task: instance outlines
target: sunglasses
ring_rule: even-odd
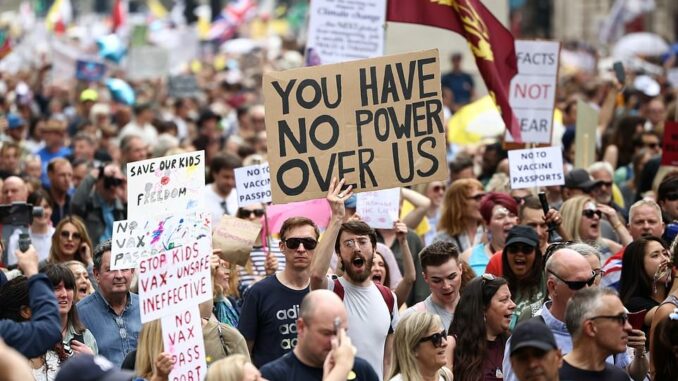
[[[472,199],[476,201],[481,201],[481,200],[485,195],[485,193],[478,193],[478,194],[471,196],[466,197],[469,199]]]
[[[314,239],[310,238],[289,238],[284,241],[285,245],[290,249],[295,249],[299,248],[300,244],[303,244],[305,249],[312,250],[316,248],[318,242]]]
[[[595,214],[599,219],[602,217],[602,212],[599,210],[586,209],[582,211],[582,215],[587,218],[592,220]]]
[[[124,179],[122,179],[111,176],[104,176],[104,187],[108,189],[118,187],[123,185],[127,181]]]
[[[678,200],[678,192],[674,192],[666,195],[665,198],[670,201],[674,201]]]
[[[446,190],[446,186],[442,185],[436,185],[432,187],[431,190],[435,193],[442,192],[440,191],[445,192]]]
[[[512,197],[516,203],[520,205],[524,203],[524,202],[532,197],[531,195],[527,195],[529,196],[517,197],[519,196],[514,196]]]
[[[597,185],[597,187],[601,187],[603,186],[608,187],[608,188],[612,186],[613,182],[611,181],[599,181]]]
[[[592,271],[592,277],[585,281],[567,281],[563,279],[552,271],[548,269],[548,273],[552,274],[555,277],[560,281],[567,285],[570,290],[576,291],[581,289],[586,286],[590,287],[594,284],[596,277],[596,273]]]
[[[63,230],[60,233],[60,237],[65,240],[71,239],[74,240],[81,240],[81,234],[78,232],[71,232],[73,233]]]
[[[262,209],[246,210],[248,209],[240,209],[239,211],[238,209],[237,217],[240,218],[247,218],[253,215],[256,217],[262,217],[264,214],[264,210]]]
[[[628,322],[629,318],[627,313],[622,313],[618,315],[604,315],[591,317],[589,320],[605,319],[616,320],[620,325],[624,326]]]
[[[421,338],[418,343],[423,343],[427,341],[431,341],[434,347],[438,348],[442,347],[443,343],[443,340],[445,340],[447,336],[447,334],[446,330],[442,330],[441,332],[433,334],[429,336]]]
[[[535,248],[531,246],[522,244],[513,244],[508,247],[507,250],[510,253],[518,253],[520,252],[526,255],[531,254],[535,251]]]

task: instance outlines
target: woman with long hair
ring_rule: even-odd
[[[453,362],[454,380],[475,381],[495,381],[503,379],[502,364],[505,347],[508,337],[509,325],[516,306],[511,299],[511,293],[505,279],[488,274],[483,274],[470,282],[463,291],[453,320],[449,330],[451,337],[450,345],[454,345]]]
[[[261,374],[257,368],[251,363],[249,358],[241,354],[235,354],[214,362],[208,369],[206,379],[208,381],[252,381],[265,380],[261,378]]]
[[[655,331],[656,337],[651,346],[651,364],[654,371],[652,378],[653,381],[674,381],[678,379],[678,309],[677,307],[667,317],[658,322]]]
[[[68,215],[62,219],[56,227],[52,239],[52,244],[47,262],[52,263],[60,263],[72,260],[77,260],[81,262],[88,268],[93,265],[92,252],[93,252],[92,243],[83,222],[79,217],[72,215]]]
[[[213,312],[219,322],[229,325],[237,329],[239,320],[240,312],[235,306],[235,300],[229,297],[229,291],[231,287],[231,277],[236,271],[235,266],[213,254],[212,257],[211,270],[213,289],[213,295],[214,303]]]
[[[44,270],[44,272],[52,284],[58,304],[61,323],[62,340],[67,352],[71,352],[77,354],[89,354],[96,355],[98,351],[97,343],[93,335],[80,321],[74,301],[76,282],[72,272],[65,265],[59,264],[48,264]]]
[[[452,377],[451,371],[445,367],[446,363],[447,333],[439,316],[426,312],[414,312],[401,319],[394,333],[393,362],[390,381],[451,381]]]
[[[459,179],[452,183],[445,193],[440,219],[438,223],[438,233],[432,242],[441,240],[454,243],[460,252],[462,252],[479,243],[483,232],[483,218],[480,212],[480,204],[481,200],[485,195],[482,184],[477,179]]]
[[[673,281],[672,274],[671,257],[665,243],[659,238],[650,236],[637,239],[625,248],[622,263],[622,268],[620,282],[620,297],[625,306],[630,312],[647,311],[642,329],[648,336],[653,316],[659,306],[667,297]]]
[[[94,292],[94,288],[90,280],[89,275],[87,269],[83,263],[77,260],[72,260],[62,263],[69,268],[73,274],[75,278],[76,286],[75,291],[74,302],[76,303],[83,299]]]
[[[167,381],[170,372],[173,367],[172,358],[171,354],[164,352],[164,348],[161,324],[161,320],[158,319],[144,324],[140,332],[134,365],[135,374],[140,378],[151,381]]]
[[[503,250],[509,230],[517,223],[518,206],[514,198],[505,193],[491,192],[485,195],[480,203],[480,210],[486,229],[482,242],[465,251],[461,254],[460,259],[469,265],[477,275],[484,273],[487,265],[491,257],[496,253]]]
[[[51,218],[52,214],[51,198],[46,191],[40,189],[33,192],[28,196],[27,203],[43,209],[43,215],[34,217],[32,222],[28,229],[28,233],[32,244],[37,251],[39,260],[43,261],[47,260],[50,250],[52,242],[52,237],[55,230],[52,224]],[[18,230],[9,237],[8,252],[8,263],[12,264],[16,262],[14,254],[19,247],[19,238],[20,230]]]

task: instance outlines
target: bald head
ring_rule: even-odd
[[[302,302],[300,309],[301,318],[308,324],[312,323],[315,320],[321,320],[328,317],[332,322],[336,316],[345,321],[346,313],[345,307],[342,300],[333,292],[329,290],[314,290],[305,296]]]
[[[9,176],[5,181],[2,188],[2,204],[8,204],[14,202],[26,202],[28,195],[28,190],[26,185],[24,181],[20,178],[16,176]]]
[[[562,321],[567,303],[572,297],[576,290],[571,289],[564,281],[571,282],[577,282],[586,281],[592,278],[593,274],[591,265],[586,258],[576,251],[568,248],[563,248],[554,252],[547,262],[546,266],[547,286],[549,295],[552,300],[552,306],[551,311],[558,319]]]

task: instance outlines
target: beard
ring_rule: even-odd
[[[342,265],[346,274],[348,275],[349,279],[353,280],[354,282],[361,283],[370,278],[371,278],[372,274],[373,258],[368,259],[361,254],[356,253],[352,256],[350,261],[346,261],[342,258]],[[354,263],[357,264],[362,263],[363,271],[356,271],[354,268]]]

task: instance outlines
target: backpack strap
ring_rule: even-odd
[[[375,283],[378,289],[387,305],[389,312],[391,316],[393,315],[393,311],[394,299],[392,291],[388,288],[382,285]]]
[[[344,289],[340,282],[338,278],[334,278],[333,281],[334,285],[333,289],[334,293],[338,295],[341,300],[343,301],[344,297]]]

